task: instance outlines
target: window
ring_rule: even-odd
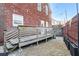
[[[13,19],[12,20],[13,24],[12,22],[13,26],[23,25],[23,16],[22,15],[14,14],[12,15]]]
[[[48,15],[48,6],[46,4],[46,15]]]
[[[41,11],[41,3],[38,3],[37,6],[37,10],[40,11]]]

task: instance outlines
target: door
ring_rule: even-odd
[[[41,20],[41,34],[44,34],[45,32],[45,27],[44,29],[45,25],[45,24],[43,20]]]
[[[46,22],[46,27],[48,27],[48,22]]]
[[[47,20],[46,23],[47,31],[49,31],[48,24]]]

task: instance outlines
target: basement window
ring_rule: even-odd
[[[12,15],[12,19],[13,17],[12,22],[13,26],[17,27],[19,25],[23,25],[24,24],[23,21],[23,16],[22,15],[14,14]]]

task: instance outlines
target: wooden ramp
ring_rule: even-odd
[[[64,42],[63,41],[63,37],[56,37],[56,39],[52,39],[47,41],[48,42],[42,42],[41,44],[37,45],[33,45],[33,44],[27,47],[22,48],[22,50],[19,50],[19,49],[9,54],[9,56],[71,56],[71,55]],[[39,41],[39,43],[40,43],[40,42]],[[20,52],[19,53],[19,51],[20,51]]]
[[[16,49],[17,48],[21,48],[22,47],[36,42],[38,45],[38,41],[45,40],[47,41],[47,38],[53,37],[53,30],[52,32],[53,29],[52,28],[48,28],[36,27],[19,27],[17,28],[13,28],[11,31],[11,29],[5,32],[4,39],[5,37],[5,51],[6,49],[9,53],[10,52]],[[55,34],[55,33],[54,32],[54,34]]]

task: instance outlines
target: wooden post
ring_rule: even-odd
[[[18,44],[19,50],[19,55],[22,55],[23,54],[20,44],[20,31],[19,26],[17,27],[18,31],[18,42],[19,40]]]
[[[47,37],[47,29],[49,28],[46,28],[46,37]],[[46,38],[46,42],[47,42],[47,38]]]
[[[38,27],[36,28],[37,30],[37,46],[39,43],[38,44],[39,37],[38,36],[39,34]]]
[[[6,47],[6,40],[5,35],[6,31],[4,29],[4,53],[6,53],[7,52]]]

